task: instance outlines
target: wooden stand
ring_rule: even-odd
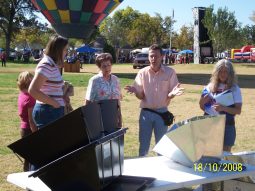
[[[80,71],[80,61],[78,60],[74,63],[69,63],[65,62],[64,65],[64,72],[74,72],[79,73]]]

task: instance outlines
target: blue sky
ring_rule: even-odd
[[[193,23],[193,19],[192,8],[195,7],[207,7],[214,4],[214,10],[218,10],[219,7],[227,7],[230,12],[235,12],[236,19],[244,25],[249,24],[249,25],[254,24],[249,18],[255,10],[255,5],[254,0],[125,0],[115,9],[117,10],[126,8],[128,6],[132,7],[135,10],[137,10],[142,13],[147,13],[154,17],[155,12],[160,13],[163,17],[172,15],[172,11],[174,8],[174,18],[177,22],[174,25],[174,29],[178,30],[183,24],[188,25]]]

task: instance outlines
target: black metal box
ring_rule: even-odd
[[[132,190],[139,190],[154,180],[150,178],[122,176],[124,157],[124,135],[127,129],[118,127],[118,100],[106,100],[89,104],[79,108],[28,136],[13,143],[8,146],[16,153],[38,167],[36,171],[29,176],[38,177],[53,191],[97,191],[101,190],[108,191],[126,191],[132,188]]]
[[[88,144],[95,140],[100,138],[114,131],[118,130],[117,124],[117,120],[118,100],[107,100],[89,104],[85,106],[79,108],[59,119],[42,128],[38,131],[28,136],[13,143],[8,146],[11,149],[16,153],[37,167],[41,167],[58,158],[72,151]]]
[[[78,191],[98,191],[103,189],[121,175],[122,173],[124,157],[123,155],[124,139],[124,134],[126,131],[126,129],[121,129],[116,131],[74,151],[69,153],[62,157],[46,165],[34,172],[31,176],[38,177],[52,190],[57,191],[69,191],[73,190]]]

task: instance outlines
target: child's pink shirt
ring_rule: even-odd
[[[35,104],[35,100],[29,93],[20,91],[18,98],[18,113],[20,117],[21,121],[20,126],[22,128],[30,128],[29,121],[28,112],[28,108],[33,108]]]

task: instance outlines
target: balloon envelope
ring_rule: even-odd
[[[123,0],[30,0],[36,8],[42,12],[42,13],[52,25],[56,32],[61,35],[65,37],[78,38],[88,38],[96,28],[103,20],[106,16],[112,12]]]

